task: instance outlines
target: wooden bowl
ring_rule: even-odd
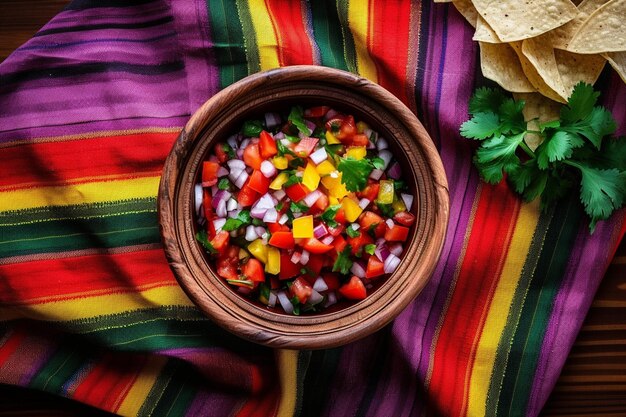
[[[441,251],[448,222],[449,204],[447,181],[441,161],[430,137],[413,113],[393,95],[378,85],[351,73],[318,66],[292,66],[251,75],[216,94],[193,115],[178,137],[165,163],[159,189],[158,206],[162,239],[169,264],[184,291],[198,307],[218,324],[240,337],[275,348],[313,349],[333,347],[353,341],[376,331],[391,321],[417,296],[431,276]],[[307,105],[328,105],[364,121],[389,141],[391,150],[403,169],[403,177],[415,197],[412,210],[417,219],[411,230],[400,265],[378,288],[365,299],[342,309],[314,315],[299,316],[287,315],[256,305],[237,294],[217,275],[200,245],[195,241],[196,225],[194,213],[194,185],[198,180],[202,162],[214,145],[238,130],[245,119],[271,110],[282,109],[294,104]]]

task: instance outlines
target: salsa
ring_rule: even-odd
[[[374,282],[392,274],[398,266],[415,217],[411,212],[413,198],[403,180],[400,165],[393,157],[386,140],[362,121],[355,121],[355,117],[324,106],[304,108],[295,105],[286,114],[266,113],[261,119],[246,121],[237,133],[215,146],[202,165],[201,177],[195,187],[195,204],[198,229],[196,237],[211,258],[217,274],[239,293],[270,308],[279,307],[288,315],[320,312],[341,300],[361,301],[371,292]]]

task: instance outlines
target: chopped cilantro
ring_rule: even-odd
[[[376,245],[374,244],[366,244],[364,248],[365,252],[369,254],[370,255],[374,255],[376,249]]]
[[[299,300],[297,296],[295,296],[288,300],[292,303],[293,307],[293,314],[296,315],[300,315],[300,307],[301,305]]]
[[[218,189],[223,190],[225,190],[229,189],[230,185],[230,181],[226,178],[221,178],[218,182],[217,187],[218,185]]]
[[[278,156],[291,155],[295,157],[299,157],[297,155],[283,144],[281,140],[277,140],[276,143]]]
[[[347,235],[352,238],[360,237],[361,233],[359,230],[356,230],[350,226],[349,226],[345,229],[347,234]]]
[[[392,207],[392,204],[382,204],[377,202],[376,204],[380,211],[383,216],[389,218],[393,217],[395,213]]]
[[[385,165],[385,161],[381,158],[379,157],[375,157],[370,159],[371,164],[377,169],[384,169]]]
[[[342,274],[347,275],[352,267],[353,262],[350,258],[351,250],[352,250],[350,245],[347,245],[338,255],[336,260],[333,265],[332,272],[339,272]]]
[[[325,144],[324,147],[327,153],[331,155],[338,155],[343,149],[343,145],[341,144]]]
[[[258,137],[263,129],[263,125],[261,121],[257,120],[249,120],[244,122],[242,129],[243,135],[247,137]]]
[[[240,227],[248,225],[252,223],[252,219],[249,210],[243,210],[238,214],[237,218],[227,218],[226,222],[222,228],[222,230],[227,231],[237,230]]]
[[[299,132],[303,133],[305,135],[309,136],[311,133],[310,129],[307,126],[304,119],[303,110],[301,106],[293,106],[287,119],[297,128]]]
[[[302,140],[297,136],[287,135],[286,133],[285,138],[288,140],[292,143],[298,143]]]
[[[304,167],[306,163],[304,159],[299,157],[295,157],[290,161],[288,162],[288,166],[293,169],[295,169],[299,167]]]
[[[405,181],[401,180],[392,180],[394,181],[393,186],[394,184],[394,190],[399,191],[408,189],[408,187]]]
[[[253,218],[252,221],[252,225],[257,226],[265,226],[265,224],[262,219]]]
[[[227,143],[222,143],[221,146],[222,146],[222,150],[226,153],[229,159],[233,159],[236,158],[236,154],[232,147]]]
[[[311,269],[307,267],[303,267],[302,269],[301,267],[300,273],[304,275],[308,275],[312,277],[315,277],[315,274]]]
[[[295,213],[296,212],[304,213],[308,211],[309,209],[309,207],[305,204],[292,201],[290,205],[290,210]]]
[[[210,242],[209,243],[208,236],[206,230],[201,230],[196,233],[195,237],[201,244],[210,255],[214,255],[218,253],[217,251]]]
[[[338,223],[335,221],[335,217],[338,211],[341,207],[340,203],[337,205],[332,205],[326,208],[324,212],[320,215],[320,219],[326,224],[330,227],[337,227]]]
[[[285,188],[302,182],[302,177],[300,177],[294,174],[291,174],[288,179],[283,185]]]
[[[355,192],[363,190],[367,184],[367,180],[374,167],[371,162],[366,159],[357,160],[357,159],[350,157],[345,158],[341,158],[337,168],[342,174],[341,182],[345,184],[347,190],[350,191]]]

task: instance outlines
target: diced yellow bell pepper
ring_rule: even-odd
[[[340,199],[349,194],[345,186],[341,181],[341,173],[337,172],[337,176],[333,176],[333,174],[326,176],[321,179],[323,185],[328,191],[328,195],[336,198]]]
[[[362,134],[367,129],[369,129],[369,125],[362,121],[360,121],[356,123],[356,126],[358,133]]]
[[[339,199],[333,196],[328,196],[330,206],[331,205],[335,205],[339,204]]]
[[[397,193],[394,193],[393,201],[392,204],[392,208],[395,214],[396,213],[406,211],[406,206],[403,200],[402,199],[397,197]]]
[[[268,250],[267,257],[267,262],[265,265],[265,271],[271,274],[278,274],[280,271],[280,250],[274,247],[268,246],[267,249]]]
[[[327,130],[325,135],[327,143],[331,145],[334,144],[341,144],[341,142],[336,138],[332,132]]]
[[[272,162],[276,169],[283,170],[288,168],[288,160],[286,157],[282,156],[277,156],[272,159]]]
[[[297,218],[293,220],[293,238],[308,238],[313,237],[313,216],[309,215],[308,216],[304,216]]]
[[[324,176],[329,174],[334,171],[336,169],[334,165],[329,160],[325,160],[320,163],[320,164],[316,166],[317,173],[321,176]]]
[[[347,149],[345,156],[347,157],[351,157],[357,160],[360,160],[364,158],[367,154],[367,152],[366,147],[362,146],[352,146]]]
[[[288,181],[289,175],[284,172],[280,172],[274,179],[271,183],[270,182],[269,188],[273,190],[280,190],[283,185],[284,184]]]
[[[363,210],[353,199],[349,197],[345,197],[342,201],[342,208],[344,209],[345,217],[348,222],[355,222]]]
[[[306,166],[303,173],[302,180],[302,184],[311,191],[316,190],[319,184],[320,180],[320,176],[316,169],[315,165],[309,161]]]
[[[240,249],[238,255],[238,259],[244,259],[249,257],[250,256],[248,252],[245,249],[241,248]]]
[[[268,259],[268,250],[269,246],[263,244],[263,241],[260,239],[256,239],[248,245],[247,249],[254,257],[264,264],[266,264]]]
[[[381,180],[379,183],[379,190],[377,198],[377,202],[384,204],[392,204],[393,202],[395,192],[394,191],[394,182],[391,180]]]

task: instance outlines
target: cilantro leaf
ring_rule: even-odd
[[[575,86],[566,106],[562,107],[560,113],[561,120],[566,123],[573,123],[586,117],[590,114],[596,103],[599,96],[599,92],[594,92],[593,88],[591,85],[580,82]]]
[[[500,126],[500,120],[497,114],[490,112],[480,112],[482,113],[477,113],[469,120],[463,123],[461,126],[460,132],[463,137],[474,139],[483,140],[499,132]]]
[[[503,171],[509,172],[521,163],[515,152],[517,148],[523,140],[525,133],[520,133],[514,136],[510,137],[502,135],[484,141],[481,147],[476,151],[475,162],[480,171],[483,178],[486,182],[493,184],[499,183],[503,177]]]
[[[353,228],[353,227],[350,226],[345,229],[345,230],[348,236],[352,238],[360,237],[361,233],[360,231]]]
[[[371,255],[374,255],[376,249],[376,245],[374,244],[367,244],[366,246],[365,244],[364,251],[367,253]]]
[[[394,216],[395,213],[392,204],[383,204],[376,202],[376,204],[378,208],[383,216],[390,218]]]
[[[221,178],[218,182],[217,187],[218,185],[218,189],[223,190],[225,190],[229,189],[230,185],[230,181],[226,178]]]
[[[236,218],[227,218],[226,222],[222,228],[222,230],[227,231],[231,231],[236,230],[243,226],[246,226],[252,223],[252,219],[249,210],[242,210]]]
[[[286,134],[285,137],[289,142],[294,143],[298,143],[302,140],[297,136],[294,136]]]
[[[375,157],[370,159],[371,164],[377,169],[384,169],[385,165],[385,161],[381,158],[379,157]]]
[[[302,182],[302,177],[300,177],[294,174],[291,174],[288,178],[288,179],[283,185],[284,188],[297,184]]]
[[[495,114],[506,97],[502,92],[503,91],[485,87],[481,87],[475,91],[469,103],[469,113],[473,115],[480,113],[491,112]]]
[[[244,122],[242,129],[243,135],[247,137],[258,137],[263,129],[263,125],[261,121],[257,120],[249,120]]]
[[[291,110],[288,119],[298,130],[300,132],[307,136],[308,136],[312,133],[305,123],[303,110],[301,106],[295,106],[291,108]]]
[[[525,103],[524,101],[515,101],[512,99],[507,99],[499,106],[499,118],[501,122],[500,131],[502,133],[518,133],[526,130],[526,123],[524,119],[523,110]]]
[[[336,205],[332,205],[326,208],[324,212],[320,215],[320,219],[330,227],[335,227],[339,224],[335,221],[335,217],[338,211],[341,207],[341,206],[342,205],[338,204]]]
[[[545,188],[548,176],[547,171],[539,170],[536,159],[531,159],[522,164],[516,166],[510,170],[508,178],[517,193],[521,195],[524,201],[529,202],[541,195]]]
[[[229,159],[233,159],[236,158],[236,154],[232,147],[227,143],[222,143],[221,145],[223,150],[227,155]]]
[[[350,258],[351,250],[352,250],[350,245],[347,245],[338,255],[336,260],[333,265],[332,270],[334,272],[338,272],[345,275],[348,274],[354,262]]]
[[[196,233],[195,237],[197,241],[199,241],[204,248],[210,255],[214,255],[218,253],[216,249],[213,246],[208,239],[208,236],[206,230],[201,230]]]
[[[349,156],[348,158],[341,158],[337,168],[342,174],[341,182],[345,184],[347,190],[355,192],[360,191],[366,186],[368,177],[374,168],[372,164],[366,159],[358,160]]]
[[[551,136],[546,137],[543,143],[536,149],[538,167],[543,170],[547,169],[549,165],[549,162],[559,161],[572,156],[574,149],[584,145],[584,141],[579,136],[566,131],[557,131]]]
[[[278,156],[283,156],[287,154],[295,157],[299,157],[295,153],[284,145],[281,140],[278,140],[274,143],[276,143]]]
[[[299,212],[304,213],[308,211],[309,209],[310,208],[306,205],[307,204],[294,202],[292,201],[290,205],[290,210],[295,213],[295,212]]]

